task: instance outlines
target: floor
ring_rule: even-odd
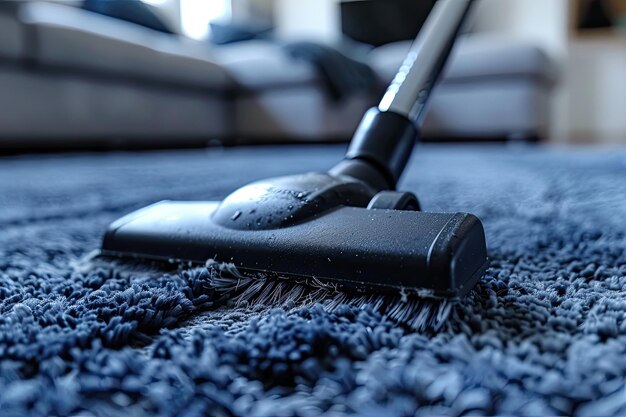
[[[486,227],[491,267],[473,292],[456,307],[443,330],[435,334],[417,334],[368,309],[347,308],[329,314],[318,306],[269,312],[262,306],[234,309],[213,297],[208,278],[217,272],[208,268],[160,269],[154,266],[92,260],[107,224],[124,214],[161,199],[219,200],[238,187],[257,178],[330,168],[341,156],[343,145],[300,147],[266,147],[176,151],[13,156],[0,159],[0,405],[6,415],[256,415],[413,415],[618,415],[626,413],[626,151],[502,146],[418,146],[401,186],[416,193],[426,211],[460,211],[478,214]]]

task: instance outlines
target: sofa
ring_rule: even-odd
[[[303,142],[345,140],[350,137],[365,109],[375,105],[408,51],[410,41],[385,45],[372,50],[362,58],[376,73],[378,87],[337,100],[330,97],[316,68],[308,62],[293,59],[273,42],[256,40],[218,47],[179,36],[166,34],[67,5],[33,1],[0,5],[0,147],[57,146],[85,146],[118,142],[135,146],[180,146],[210,143],[234,144],[297,141]],[[549,127],[549,103],[551,90],[558,77],[555,65],[542,50],[527,42],[495,40],[491,35],[468,36],[459,42],[443,80],[435,93],[423,133],[424,137],[434,139],[471,139],[542,138]]]

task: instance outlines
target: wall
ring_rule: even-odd
[[[282,37],[297,38],[324,39],[329,40],[336,39],[341,34],[340,25],[339,0],[275,0],[275,19],[277,34]]]
[[[238,21],[246,21],[251,20],[271,24],[274,22],[274,0],[231,0],[232,19]]]
[[[556,57],[560,58],[567,53],[569,10],[569,0],[480,0],[474,16],[476,28],[482,32],[503,34],[512,38],[530,40],[540,45]]]
[[[568,141],[573,143],[614,144],[626,144],[626,41],[617,37],[613,38],[609,36],[596,38],[592,37],[574,39],[571,43],[567,75],[568,95],[567,99],[568,105],[569,134]]]

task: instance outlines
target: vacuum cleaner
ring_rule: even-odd
[[[351,141],[344,159],[327,172],[289,176],[258,181],[236,190],[221,202],[160,202],[121,218],[109,227],[103,239],[102,255],[157,260],[220,264],[223,272],[211,284],[240,303],[290,304],[301,302],[319,302],[331,309],[347,304],[371,307],[417,330],[438,329],[449,314],[452,302],[465,295],[484,274],[488,263],[484,230],[480,220],[472,214],[422,212],[415,194],[396,190],[396,185],[414,148],[425,115],[427,103],[474,0],[439,0],[418,35],[405,61],[377,107],[366,112]]]

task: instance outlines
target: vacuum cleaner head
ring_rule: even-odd
[[[415,42],[415,46],[378,107],[367,112],[353,138],[344,160],[327,173],[315,173],[277,178],[253,183],[234,192],[222,202],[162,202],[128,215],[111,225],[104,238],[103,253],[109,255],[201,263],[211,260],[230,265],[221,269],[223,274],[211,281],[212,288],[238,303],[256,303],[280,305],[320,302],[330,310],[344,304],[366,305],[418,330],[439,329],[451,310],[451,300],[466,295],[488,267],[483,224],[472,214],[421,213],[418,199],[411,193],[393,191],[413,150],[427,100],[446,61],[473,0],[439,0]]]
[[[258,274],[360,292],[416,292],[422,295],[456,297],[465,295],[483,273],[486,263],[484,231],[479,220],[471,214],[446,214],[377,208],[377,202],[381,197],[364,200],[370,192],[365,185],[348,179],[344,182],[327,174],[310,174],[254,183],[237,191],[222,202],[161,202],[122,218],[110,227],[104,238],[103,253],[110,255],[128,255],[159,260],[204,263],[209,259],[232,264],[244,275]]]

